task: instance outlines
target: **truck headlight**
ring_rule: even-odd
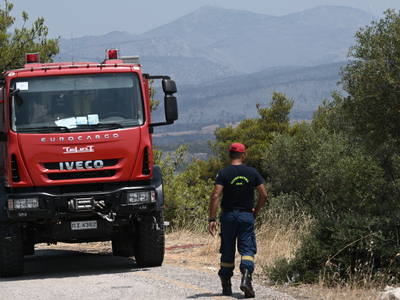
[[[127,198],[126,202],[129,206],[130,205],[141,203],[144,203],[155,202],[155,192],[153,191],[137,191],[133,192],[128,192],[127,194]]]
[[[37,198],[23,198],[21,199],[8,199],[8,210],[31,210],[39,208],[39,199]]]

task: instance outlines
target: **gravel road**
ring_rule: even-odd
[[[0,298],[10,300],[16,299],[23,300],[55,299],[59,300],[68,299],[74,300],[83,299],[91,299],[102,300],[108,299],[161,300],[200,299],[204,300],[213,299],[244,299],[244,294],[239,290],[239,279],[233,279],[233,290],[234,294],[230,297],[222,296],[220,284],[218,276],[200,270],[172,265],[164,263],[162,267],[150,268],[138,268],[134,260],[130,258],[115,257],[107,253],[89,253],[67,250],[37,250],[34,256],[25,257],[25,273],[24,277],[0,279]],[[259,285],[254,285],[257,299],[286,300],[296,300],[290,296]]]

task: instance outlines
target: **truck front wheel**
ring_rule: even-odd
[[[22,235],[22,231],[20,227],[14,224],[7,222],[0,222],[0,277],[7,277],[22,276],[24,271],[24,253]]]
[[[144,215],[138,225],[138,234],[135,246],[135,258],[137,263],[139,267],[148,267],[161,266],[164,258],[165,246],[165,238],[164,217],[162,211],[157,211],[152,214],[148,215]]]

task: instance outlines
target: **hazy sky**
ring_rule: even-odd
[[[7,0],[15,5],[11,15],[17,18],[18,27],[22,26],[21,15],[22,9],[28,13],[31,22],[39,17],[45,17],[45,24],[49,29],[50,38],[60,36],[64,38],[78,37],[94,35],[102,35],[114,31],[125,31],[132,34],[140,34],[146,31],[175,20],[205,5],[214,5],[229,9],[245,10],[267,15],[280,16],[305,10],[321,5],[333,5],[353,7],[366,11],[379,18],[383,17],[383,12],[389,8],[393,8],[398,12],[400,8],[400,0],[139,0],[28,0]],[[0,0],[0,6],[4,8],[4,1]],[[29,28],[32,23],[28,23]]]

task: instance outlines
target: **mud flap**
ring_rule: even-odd
[[[162,211],[164,207],[164,197],[163,184],[161,168],[159,166],[155,165],[154,164],[153,171],[153,176],[151,180],[151,184],[155,186],[157,194],[157,198],[156,209],[158,211]]]

